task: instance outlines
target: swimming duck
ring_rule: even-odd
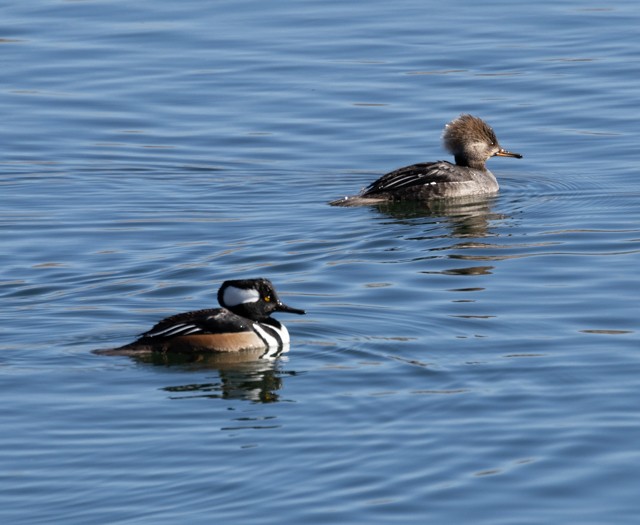
[[[285,312],[303,315],[306,311],[288,306],[280,300],[271,282],[263,277],[254,279],[230,280],[224,282],[218,290],[218,301],[221,308],[206,309],[181,313],[163,319],[132,343],[113,350],[97,351],[103,354],[132,354],[138,352],[181,352],[185,353],[208,352],[236,352],[244,350],[281,350],[289,344],[290,338],[286,327],[270,315],[276,312]]]
[[[480,118],[467,114],[463,114],[446,125],[443,134],[444,147],[454,156],[455,164],[445,161],[420,163],[398,169],[384,175],[364,189],[359,195],[348,197],[331,202],[330,205],[347,206],[363,204],[370,204],[388,201],[426,201],[434,199],[453,198],[492,194],[498,192],[499,186],[496,177],[486,168],[485,161],[494,156],[522,158],[522,155],[505,150],[500,145],[492,128]]]

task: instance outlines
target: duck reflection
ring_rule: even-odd
[[[196,354],[161,353],[132,354],[128,357],[139,363],[155,366],[170,367],[180,371],[215,371],[218,375],[205,382],[197,382],[167,386],[162,389],[170,394],[170,399],[202,398],[243,400],[260,403],[271,403],[281,401],[279,392],[283,387],[284,377],[296,374],[282,370],[283,359],[280,352],[270,354],[256,351],[241,351],[243,352]]]
[[[495,256],[484,254],[482,250],[492,247],[492,244],[487,244],[479,240],[488,237],[495,237],[495,233],[491,231],[491,223],[508,218],[508,215],[496,213],[491,209],[497,198],[491,196],[473,196],[468,198],[444,199],[422,202],[394,202],[380,203],[372,206],[377,212],[385,215],[400,223],[405,223],[414,227],[421,217],[427,219],[430,226],[435,219],[440,226],[448,227],[451,233],[444,235],[440,232],[435,237],[440,238],[444,237],[456,240],[454,244],[430,248],[430,251],[441,251],[448,252],[446,258],[450,260],[473,261],[481,264],[435,270],[434,273],[453,275],[490,275],[496,267],[485,263],[495,260]],[[412,235],[409,240],[430,242],[434,240],[434,234],[431,228],[422,235]],[[452,253],[452,250],[463,250],[459,253]],[[423,273],[432,273],[431,269]]]
[[[403,201],[379,203],[371,206],[380,213],[388,216],[400,222],[422,218],[442,218],[447,220],[451,227],[452,237],[484,237],[489,235],[489,221],[506,218],[505,216],[492,211],[492,207],[495,202],[495,197],[480,197],[476,196],[468,198],[448,199],[439,199],[425,202]]]
[[[244,400],[262,403],[272,403],[280,401],[279,391],[283,388],[283,376],[287,373],[279,369],[279,365],[274,362],[262,361],[243,363],[235,363],[232,367],[228,364],[222,365],[218,364],[217,369],[219,379],[218,381],[169,386],[162,389],[171,394],[170,398],[174,399],[197,398],[228,399]]]

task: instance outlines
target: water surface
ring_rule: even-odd
[[[0,33],[3,65],[0,179],[0,257],[2,413],[0,515],[5,523],[279,523],[624,523],[636,523],[640,425],[636,402],[639,372],[637,313],[640,224],[636,118],[639,10],[634,1],[541,3],[535,5],[403,2],[208,2],[36,1],[4,7]],[[92,355],[91,350],[125,344],[165,315],[215,305],[215,290],[224,279],[258,276],[270,277],[286,302],[309,312],[303,317],[280,315],[292,334],[291,352],[276,360],[230,362],[217,359],[138,359]],[[464,111],[486,118],[506,148],[523,153],[524,159],[491,159],[490,166],[502,185],[499,195],[472,203],[333,208],[326,202],[355,192],[387,171],[409,163],[447,158],[439,143],[443,125]]]

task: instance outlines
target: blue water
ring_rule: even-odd
[[[88,1],[34,0],[0,8],[0,115],[0,334],[0,522],[15,524],[338,523],[637,524],[640,457],[638,294],[640,287],[640,185],[638,174],[638,84],[640,8],[635,1],[506,2],[344,1]],[[287,304],[308,310],[306,317],[280,315],[292,335],[291,351],[278,360],[247,361],[137,359],[94,355],[91,350],[123,345],[166,315],[215,305],[216,289],[225,278],[270,277]],[[326,202],[356,192],[386,171],[415,162],[448,158],[439,141],[444,124],[464,111],[490,122],[505,148],[524,154],[524,159],[490,159],[489,166],[502,184],[498,196],[470,205],[333,208]]]

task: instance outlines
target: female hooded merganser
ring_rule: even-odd
[[[421,163],[401,168],[386,174],[364,189],[361,194],[333,201],[329,204],[345,206],[403,200],[425,201],[433,199],[454,198],[496,193],[499,188],[496,178],[485,166],[486,160],[493,156],[522,158],[522,155],[504,150],[499,144],[493,129],[481,119],[468,114],[463,114],[445,126],[443,137],[444,146],[455,157],[455,164],[445,161]]]
[[[263,278],[235,280],[224,281],[218,292],[218,301],[222,308],[206,309],[177,314],[162,320],[132,343],[116,349],[97,351],[102,354],[130,354],[155,351],[160,352],[234,352],[244,350],[282,350],[290,341],[288,332],[285,326],[275,319],[270,317],[273,312],[287,312],[303,315],[306,311],[287,306],[279,299],[271,282]]]

